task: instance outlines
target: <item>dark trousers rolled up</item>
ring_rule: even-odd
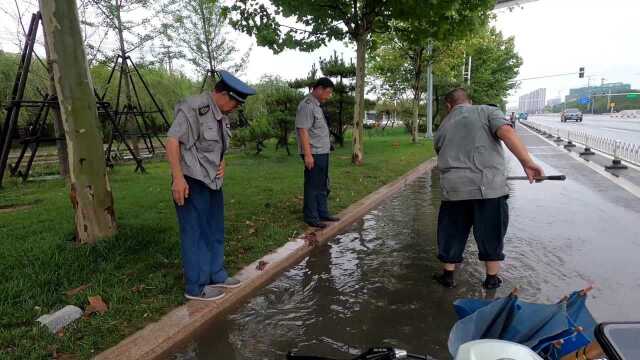
[[[310,170],[304,167],[304,202],[303,209],[304,221],[308,223],[314,223],[319,221],[323,218],[329,217],[327,196],[328,198],[328,180],[329,158],[329,154],[313,154],[314,162],[314,167]]]

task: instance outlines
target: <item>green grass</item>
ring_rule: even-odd
[[[88,358],[113,345],[184,302],[178,232],[170,191],[169,168],[163,161],[146,164],[147,174],[134,174],[131,165],[117,166],[110,175],[119,229],[117,236],[93,246],[79,246],[73,243],[73,215],[66,186],[62,180],[32,182],[23,185],[8,180],[6,188],[0,191],[0,209],[27,204],[31,207],[0,214],[0,358],[50,358],[57,354],[70,354],[79,358]],[[301,220],[303,163],[297,155],[287,156],[283,150],[274,152],[274,143],[260,155],[236,151],[228,156],[225,189],[226,265],[232,273],[284,243],[305,228]],[[336,213],[433,156],[431,143],[424,141],[412,145],[404,129],[391,129],[383,133],[377,130],[370,131],[365,140],[365,164],[357,168],[350,164],[350,146],[338,149],[331,157],[331,173],[332,189],[329,206]],[[84,308],[87,304],[87,296],[99,295],[110,305],[107,313],[76,321],[65,329],[63,334],[52,335],[34,323],[37,317],[71,304]],[[66,296],[65,291],[90,283],[86,290],[74,296]]]

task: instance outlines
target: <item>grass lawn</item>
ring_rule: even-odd
[[[184,302],[178,231],[170,190],[169,168],[165,162],[146,163],[147,174],[134,174],[132,165],[117,166],[110,175],[119,229],[117,236],[93,246],[78,246],[73,243],[73,215],[66,184],[61,180],[30,182],[23,186],[8,178],[0,195],[0,358],[51,358],[62,354],[80,358],[88,358],[113,345]],[[302,160],[296,155],[287,156],[283,150],[276,152],[271,142],[261,155],[236,150],[227,156],[225,195],[226,264],[231,273],[278,247],[305,228],[301,218],[303,175]],[[365,165],[358,167],[350,165],[351,147],[339,148],[332,155],[330,209],[336,213],[433,156],[432,144],[426,140],[413,145],[404,129],[392,129],[383,134],[378,130],[371,130],[365,139]],[[34,322],[39,316],[72,304],[84,309],[88,303],[87,296],[100,295],[110,308],[106,313],[77,321],[55,336]],[[89,284],[85,290],[70,296],[66,291]]]

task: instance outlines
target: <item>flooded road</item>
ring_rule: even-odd
[[[438,174],[430,174],[420,178],[327,245],[318,249],[308,258],[290,270],[227,317],[201,332],[187,349],[175,354],[173,358],[230,360],[251,359],[284,359],[287,351],[346,359],[371,346],[388,345],[439,359],[449,359],[446,344],[449,331],[456,320],[451,304],[457,297],[501,297],[515,287],[520,287],[522,299],[545,302],[556,301],[573,290],[595,283],[589,306],[597,320],[640,320],[640,271],[636,270],[640,262],[640,202],[636,197],[624,201],[580,177],[569,168],[562,168],[569,178],[567,182],[549,182],[531,185],[524,182],[513,183],[510,201],[511,221],[505,244],[504,286],[496,292],[485,292],[480,285],[485,273],[483,266],[478,260],[475,242],[469,241],[465,263],[457,274],[458,288],[445,290],[431,280],[431,275],[441,268],[435,256],[436,250],[435,228],[439,198]],[[538,146],[534,151],[548,173],[556,173],[553,150]],[[511,174],[519,174],[522,170],[512,162]]]

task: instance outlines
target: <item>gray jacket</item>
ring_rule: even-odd
[[[497,108],[484,105],[458,105],[446,116],[436,134],[434,141],[435,149],[438,155],[438,167],[441,179],[442,201],[452,201],[495,198],[507,195],[509,191],[506,178],[507,168],[502,142],[497,136],[497,132],[500,127],[509,123],[504,119],[504,114]]]
[[[229,118],[221,113],[212,98],[211,93],[206,92],[199,95],[188,97],[176,105],[173,123],[167,135],[176,139],[180,142],[181,158],[181,164],[184,175],[201,181],[214,190],[222,188],[224,178],[215,176],[225,153],[228,148],[231,135]]]

